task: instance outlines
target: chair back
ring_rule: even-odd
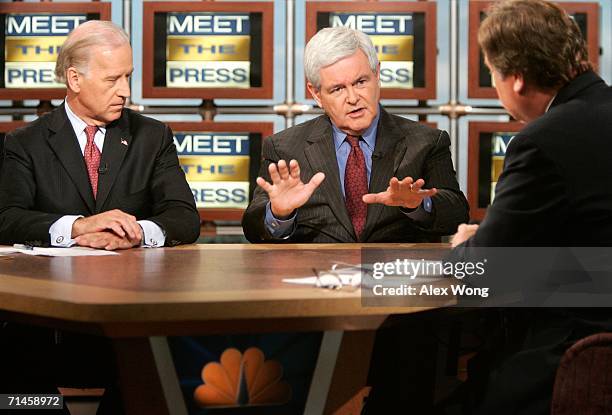
[[[612,414],[612,333],[599,333],[587,337],[578,341],[564,353],[556,373],[551,409],[551,415],[589,415]]]

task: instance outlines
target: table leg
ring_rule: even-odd
[[[116,356],[121,394],[124,403],[125,415],[139,414],[156,415],[170,415],[162,386],[157,369],[149,338],[114,338],[113,343]]]
[[[338,353],[325,407],[324,414],[359,414],[363,397],[367,395],[368,390],[366,386],[376,331],[372,330],[365,331],[350,331],[344,332]]]

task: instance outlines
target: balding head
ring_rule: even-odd
[[[101,47],[110,49],[114,49],[125,45],[129,45],[129,38],[123,29],[109,21],[91,20],[80,25],[71,32],[62,46],[56,62],[55,73],[57,82],[66,83],[66,72],[68,68],[73,67],[83,74],[87,73],[89,61],[93,50]]]

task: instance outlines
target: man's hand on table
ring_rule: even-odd
[[[142,230],[135,217],[117,209],[109,211],[87,217],[79,218],[73,223],[72,230],[72,238],[75,239],[79,236],[94,233],[112,232],[118,237],[133,241],[142,239]]]
[[[94,232],[83,234],[75,238],[76,244],[80,246],[109,250],[128,249],[140,245],[142,240],[142,235],[140,231],[137,238],[120,237],[114,233],[109,231],[103,231],[99,232]]]

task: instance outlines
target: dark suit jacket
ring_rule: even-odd
[[[612,129],[612,90],[594,72],[586,72],[559,91],[548,112],[525,127],[512,141],[508,147],[503,170],[496,187],[496,196],[475,236],[466,242],[466,246],[612,246],[612,141],[609,136]]]
[[[0,175],[0,244],[25,243],[36,245],[49,245],[49,227],[64,214],[89,216],[113,209],[119,209],[134,216],[139,220],[147,219],[159,225],[166,232],[166,246],[194,242],[199,234],[199,218],[192,195],[179,165],[171,130],[162,123],[140,115],[124,108],[121,118],[108,125],[100,165],[106,168],[106,172],[99,175],[98,194],[94,200],[88,177],[84,159],[63,105],[22,128],[6,136],[4,161]]]
[[[612,141],[609,136],[612,129],[612,90],[592,71],[579,76],[559,91],[548,112],[525,127],[513,140],[507,149],[504,168],[497,185],[495,198],[475,236],[460,246],[455,252],[465,260],[478,255],[476,247],[539,246],[612,246]],[[549,308],[500,310],[502,324],[498,328],[498,333],[504,340],[491,343],[484,355],[476,359],[470,378],[473,382],[480,382],[487,389],[474,391],[474,398],[481,414],[549,414],[555,372],[563,352],[577,340],[595,332],[612,330],[612,313],[606,308],[568,308],[562,309]],[[531,264],[513,257],[502,266],[515,262],[525,271]],[[537,276],[543,284],[555,276],[554,272]],[[541,283],[518,278],[523,283],[536,286]],[[489,341],[495,333],[488,331]],[[499,277],[499,272],[486,278]]]
[[[360,242],[413,242],[434,240],[441,235],[453,233],[459,224],[468,220],[468,204],[457,183],[449,151],[450,141],[446,133],[388,113],[382,108],[373,156],[369,191],[373,193],[385,191],[391,178],[395,176],[401,179],[407,176],[424,179],[427,188],[436,187],[439,191],[432,199],[434,207],[433,219],[426,228],[408,217],[397,207],[390,207],[378,204],[368,206],[367,219]],[[318,172],[325,173],[326,178],[307,203],[297,210],[297,227],[293,235],[282,242],[313,242],[317,243],[358,242],[345,205],[341,188],[331,123],[327,116],[322,116],[281,132],[265,140],[263,146],[263,161],[259,175],[271,183],[268,171],[269,164],[284,160],[296,159],[300,163],[302,181],[307,182]],[[243,219],[243,227],[246,237],[252,242],[275,241],[268,232],[264,223],[266,205],[268,201],[267,193],[258,187]]]

